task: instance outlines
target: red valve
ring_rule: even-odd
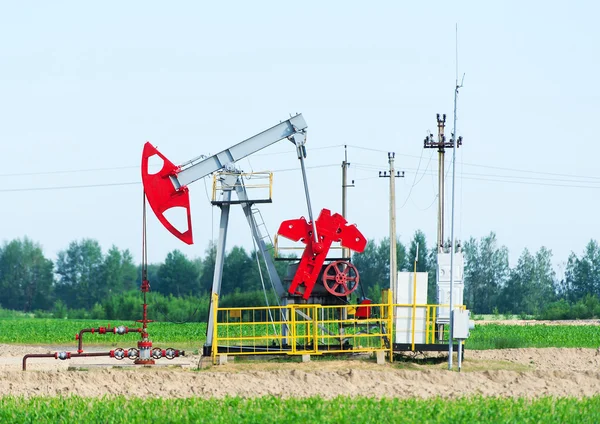
[[[147,141],[144,146],[142,157],[142,180],[146,197],[152,209],[159,220],[168,231],[187,244],[193,244],[189,193],[187,187],[182,187],[176,190],[171,181],[170,177],[176,175],[181,169],[170,161],[153,146]],[[186,210],[187,218],[187,231],[181,232],[176,229],[167,219],[164,214],[168,210],[175,207],[182,207]],[[159,172],[152,174],[148,171],[149,158],[155,155],[159,156],[163,161],[163,167]]]
[[[322,278],[323,283],[328,292],[337,296],[347,296],[357,288],[359,283],[359,275],[355,266],[347,261],[336,261],[329,264],[326,268]]]

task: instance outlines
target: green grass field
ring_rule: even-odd
[[[0,343],[19,344],[62,345],[76,345],[75,335],[83,328],[93,328],[123,325],[131,328],[142,326],[137,322],[128,321],[86,320],[62,319],[24,319],[0,319]],[[206,333],[206,323],[188,323],[180,324],[155,322],[149,324],[149,332],[154,343],[181,343],[187,345],[199,345],[204,342]],[[105,335],[85,333],[83,338],[84,346],[89,344],[104,345],[112,345],[117,344],[124,347],[137,341],[140,337],[138,333],[132,333],[124,335],[106,334]]]
[[[466,347],[473,350],[530,347],[542,348],[549,347],[597,348],[600,344],[600,326],[586,325],[577,326],[573,325],[562,326],[558,325],[510,325],[489,324],[476,326],[466,343]]]
[[[543,398],[532,400],[521,398],[486,398],[480,397],[456,399],[378,399],[363,397],[342,397],[329,400],[318,398],[300,398],[282,399],[277,397],[208,399],[194,397],[182,399],[106,397],[101,398],[61,397],[35,397],[27,398],[8,396],[0,397],[0,423],[37,423],[114,422],[136,423],[149,421],[171,423],[248,423],[267,422],[294,423],[316,422],[323,423],[368,423],[391,422],[414,423],[446,423],[450,421],[498,423],[600,423],[600,395],[589,398]],[[467,344],[467,349],[494,349],[518,347],[598,347],[600,343],[600,327],[588,325],[577,326],[513,325],[488,324],[475,327]],[[108,321],[15,318],[0,320],[0,343],[48,345],[77,345],[74,336],[80,329],[108,325]],[[199,346],[204,343],[206,323],[175,324],[171,323],[150,323],[150,336],[156,345],[179,347]],[[85,345],[93,344],[126,347],[133,346],[139,335],[135,333],[123,336],[90,334],[84,336]],[[138,326],[133,322],[110,322],[113,327],[119,325]]]
[[[360,397],[343,397],[326,400],[321,398],[285,399],[270,397],[245,399],[239,398],[211,399],[207,400],[198,398],[172,399],[153,398],[148,399],[116,397],[94,398],[68,397],[47,398],[37,397],[30,398],[10,397],[0,398],[0,423],[57,423],[94,422],[102,423],[121,422],[133,424],[143,422],[180,423],[252,423],[267,422],[290,423],[377,423],[386,422],[419,423],[476,422],[497,423],[600,423],[600,396],[590,398],[543,398],[535,400],[490,398],[466,398],[454,400],[432,399],[380,399]]]
[[[467,349],[493,349],[527,347],[570,347],[597,348],[600,344],[600,326],[584,325],[579,326],[513,325],[488,324],[476,326],[466,344]],[[11,319],[0,319],[0,343],[18,344],[65,345],[76,344],[74,337],[81,328],[107,326],[109,322],[96,320],[44,319],[15,318]],[[179,324],[158,322],[149,324],[150,337],[156,344],[181,344],[185,346],[199,346],[205,342],[206,323],[191,323]],[[121,336],[112,334],[101,335],[86,333],[84,337],[84,345],[90,344],[125,347],[139,339],[139,335],[135,333]],[[134,327],[140,325],[130,321],[111,322],[111,326],[124,325]]]

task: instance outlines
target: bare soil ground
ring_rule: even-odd
[[[432,397],[439,396],[451,398],[473,395],[521,397],[537,397],[546,395],[583,397],[600,394],[600,354],[594,349],[576,349],[562,348],[467,351],[461,374],[447,371],[447,358],[440,356],[407,358],[380,365],[364,356],[349,360],[317,359],[304,364],[295,359],[250,360],[237,358],[234,362],[219,366],[208,365],[208,359],[195,356],[158,361],[171,367],[159,366],[154,368],[114,367],[131,364],[127,359],[121,362],[108,358],[78,358],[62,361],[51,358],[29,359],[26,372],[21,371],[22,356],[26,353],[48,353],[47,347],[0,345],[0,395],[46,396],[69,395],[91,396],[116,395],[151,397],[208,397],[272,395],[286,397],[322,396],[328,398],[340,395],[363,395],[381,397]],[[206,366],[196,371],[199,361]]]

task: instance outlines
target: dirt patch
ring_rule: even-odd
[[[314,360],[308,363],[284,362],[279,359],[268,361],[237,360],[222,366],[210,366],[199,371],[195,370],[201,357],[193,356],[163,362],[182,368],[166,368],[110,369],[109,365],[122,365],[118,361],[108,358],[75,358],[66,362],[51,358],[33,359],[28,363],[28,371],[20,372],[22,355],[26,353],[46,353],[47,349],[38,347],[1,345],[3,355],[0,359],[0,395],[46,396],[67,395],[93,396],[116,395],[151,397],[208,397],[273,395],[284,397],[322,396],[328,398],[340,395],[362,395],[382,397],[418,397],[423,398],[439,396],[452,398],[470,395],[524,397],[555,396],[589,396],[600,393],[600,356],[595,349],[572,349],[564,348],[467,351],[462,372],[449,372],[444,357],[419,358],[378,365],[372,360],[361,359],[343,360]]]

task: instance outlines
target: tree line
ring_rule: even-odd
[[[122,299],[138,299],[141,276],[140,265],[134,263],[131,252],[113,246],[105,253],[95,239],[84,239],[71,242],[66,250],[60,251],[55,262],[45,257],[39,244],[27,238],[5,242],[0,249],[0,306],[5,309],[29,312],[53,311],[57,315],[63,315],[65,310],[76,310],[94,317],[121,318],[133,308]],[[543,246],[533,253],[525,248],[514,267],[510,268],[508,247],[499,244],[495,234],[491,233],[479,239],[470,238],[460,246],[465,256],[465,282],[464,301],[468,308],[478,314],[504,313],[533,315],[548,318],[583,318],[600,315],[600,249],[596,240],[590,240],[581,254],[571,253],[566,262],[564,276],[558,278],[554,269],[552,252]],[[177,249],[168,253],[163,263],[149,264],[148,272],[152,293],[156,293],[157,305],[162,302],[163,314],[182,316],[182,310],[191,313],[201,305],[202,315],[207,308],[216,257],[216,245],[209,243],[203,257],[189,258]],[[265,267],[260,260],[261,273],[257,266],[257,251],[247,252],[243,247],[235,246],[226,253],[221,293],[229,306],[252,306],[264,304],[263,284],[270,288]],[[352,259],[360,274],[360,287],[355,294],[379,301],[381,289],[389,286],[389,237],[379,241],[370,240],[364,252],[353,255]],[[397,261],[399,271],[412,271],[418,250],[417,272],[429,272],[428,303],[436,303],[436,277],[437,249],[428,247],[424,233],[417,230],[408,244],[397,241]],[[286,275],[287,262],[275,262],[281,279]],[[184,309],[181,299],[188,299]],[[272,304],[276,301],[270,293]]]
[[[141,284],[141,266],[134,263],[131,252],[112,246],[105,254],[97,241],[92,239],[84,239],[71,242],[67,249],[60,251],[55,262],[45,257],[40,245],[27,238],[23,238],[4,243],[0,250],[0,308],[26,312],[57,310],[61,316],[63,310],[92,310],[100,305],[111,312],[115,303],[106,299],[125,297],[132,292],[138,292],[132,295],[139,302],[139,288]],[[211,290],[216,256],[216,246],[210,242],[203,258],[188,259],[179,249],[168,253],[163,263],[148,264],[148,277],[152,291],[168,299],[177,298],[207,298]],[[260,260],[261,272],[257,269],[257,252],[248,252],[242,247],[235,246],[226,254],[221,293],[232,299],[237,292],[252,293],[262,289],[261,273],[264,279],[268,278],[265,265]],[[285,264],[277,261],[276,266],[280,275],[285,275]],[[118,308],[126,312],[127,307]],[[260,294],[264,304],[264,295]],[[254,299],[251,306],[257,303]],[[248,296],[254,298],[256,294]]]

